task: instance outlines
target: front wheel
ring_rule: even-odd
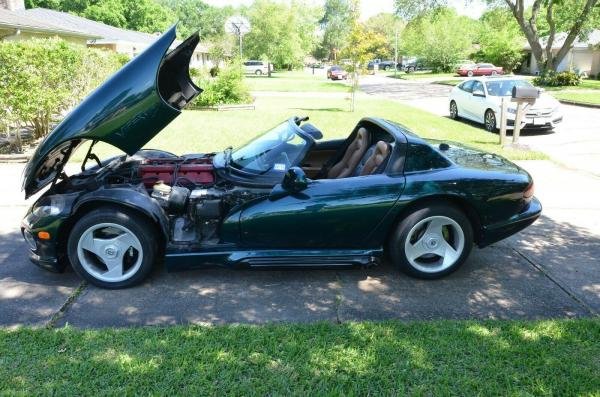
[[[453,100],[451,100],[449,108],[450,118],[454,120],[458,120],[459,118],[457,106],[456,102]]]
[[[467,74],[468,77],[473,77],[474,74],[473,71],[468,71]]]
[[[470,221],[461,210],[450,204],[434,203],[416,208],[399,223],[390,240],[388,249],[393,264],[406,274],[423,279],[437,279],[454,272],[462,265],[470,253],[473,242],[473,233]]]
[[[489,132],[495,132],[496,130],[496,121],[494,112],[490,109],[488,109],[485,113],[484,117],[484,121],[485,129]]]
[[[390,68],[390,66],[384,66],[383,70],[384,68],[384,71],[388,71]]]
[[[130,287],[141,282],[150,272],[156,257],[157,241],[153,238],[154,234],[148,231],[154,230],[154,225],[146,218],[130,211],[109,207],[101,207],[86,214],[75,224],[69,236],[68,243],[68,255],[73,268],[82,278],[99,287],[113,289]]]

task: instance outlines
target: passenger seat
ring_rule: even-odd
[[[387,159],[390,153],[390,145],[383,141],[378,141],[373,152],[364,164],[360,173],[361,176],[370,175],[376,172],[380,167]]]
[[[360,127],[355,138],[347,148],[341,160],[329,169],[327,176],[328,179],[344,178],[350,176],[353,172],[366,151],[369,143],[369,133],[365,128]]]

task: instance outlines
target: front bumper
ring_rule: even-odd
[[[533,197],[531,201],[527,204],[521,212],[502,222],[483,227],[483,233],[478,245],[484,247],[508,237],[524,229],[536,221],[542,213],[542,206],[540,202],[537,198]]]
[[[55,242],[51,240],[49,241],[44,241],[36,238],[31,231],[24,227],[22,227],[22,232],[24,239],[27,232],[29,234],[35,243],[35,246],[28,245],[30,252],[29,257],[30,261],[36,265],[46,270],[57,273],[60,273],[64,271],[66,267],[66,259],[58,255]]]
[[[559,113],[556,113],[552,115],[547,117],[527,117],[523,118],[521,125],[521,129],[553,129],[557,125],[563,121],[563,115]],[[507,129],[514,129],[515,121],[514,117],[507,119]]]

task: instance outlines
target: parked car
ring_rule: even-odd
[[[384,60],[376,59],[368,63],[370,64],[373,63],[373,66],[377,64],[378,70],[382,70],[387,71],[396,67],[396,62],[392,60]],[[368,70],[372,70],[374,69],[370,69]]]
[[[22,233],[29,246],[33,262],[52,271],[62,271],[69,263],[81,277],[102,288],[124,288],[140,282],[150,273],[155,262],[162,258],[167,270],[202,267],[213,263],[233,267],[265,268],[339,266],[377,264],[386,252],[395,266],[413,276],[432,279],[452,273],[465,261],[474,243],[483,247],[513,234],[534,222],[541,213],[540,203],[533,196],[533,180],[527,172],[503,158],[453,143],[424,140],[399,124],[376,118],[362,118],[345,139],[322,140],[323,134],[304,117],[292,117],[236,149],[179,156],[165,151],[141,149],[201,92],[188,76],[188,63],[200,36],[195,34],[168,53],[177,35],[174,26],[93,92],[62,121],[37,148],[25,168],[23,186],[27,198],[45,189],[28,211],[22,223]],[[89,145],[80,171],[69,175],[64,167],[76,148],[85,143]],[[94,144],[101,140],[127,153],[102,161],[94,154]],[[207,133],[200,125],[194,133]]]
[[[466,76],[470,77],[475,76],[492,76],[501,75],[504,73],[502,67],[497,67],[490,63],[479,63],[477,64],[467,64],[463,65],[457,69],[456,73],[461,76]]]
[[[424,61],[418,58],[411,57],[413,58],[403,58],[403,62],[398,64],[398,70],[401,70],[407,73],[412,73],[418,71],[429,70],[430,68]]]
[[[449,103],[450,117],[454,119],[463,118],[484,124],[486,130],[493,132],[500,127],[500,115],[501,101],[503,97],[511,97],[513,86],[533,87],[528,81],[512,77],[504,77],[492,78],[480,77],[466,80],[453,88],[449,96]],[[522,128],[542,128],[551,129],[563,120],[560,104],[554,97],[542,92],[539,99],[532,105],[526,107]],[[507,111],[507,128],[513,129],[515,124],[516,104],[511,102]]]
[[[333,80],[346,80],[348,76],[348,73],[341,66],[337,65],[332,65],[327,71],[327,78]]]
[[[367,70],[373,74],[377,71],[379,70],[379,64],[373,61],[369,61],[367,64]]]
[[[252,74],[259,75],[268,74],[269,70],[269,65],[267,62],[256,60],[250,60],[243,63],[244,71],[245,74]]]

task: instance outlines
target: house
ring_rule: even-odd
[[[133,57],[137,55],[157,39],[159,33],[152,34],[119,28],[60,11],[41,8],[25,9],[23,0],[0,0],[0,40],[27,39],[33,37],[52,37],[57,36],[69,41],[78,43],[96,48],[103,48]],[[201,42],[196,48],[190,62],[190,67],[195,68],[211,67],[215,64],[209,55],[209,46]],[[181,42],[177,41],[173,44],[173,48]]]
[[[600,30],[594,30],[589,33],[585,39],[578,39],[574,42],[572,47],[557,67],[557,71],[574,71],[580,73],[584,73],[589,76],[596,76],[600,74]],[[537,64],[535,57],[531,54],[531,46],[527,43],[523,48],[527,55],[526,60],[521,67],[521,71],[525,73],[536,74],[540,73],[540,68]],[[556,54],[562,46],[567,36],[567,32],[561,32],[556,34],[552,49],[553,53]],[[541,47],[546,48],[547,37],[540,39]]]
[[[83,45],[87,44],[88,40],[94,40],[100,38],[100,36],[58,25],[24,15],[25,8],[22,1],[10,0],[0,0],[0,41],[13,41],[28,40],[34,38],[40,38],[59,37],[67,41]]]

